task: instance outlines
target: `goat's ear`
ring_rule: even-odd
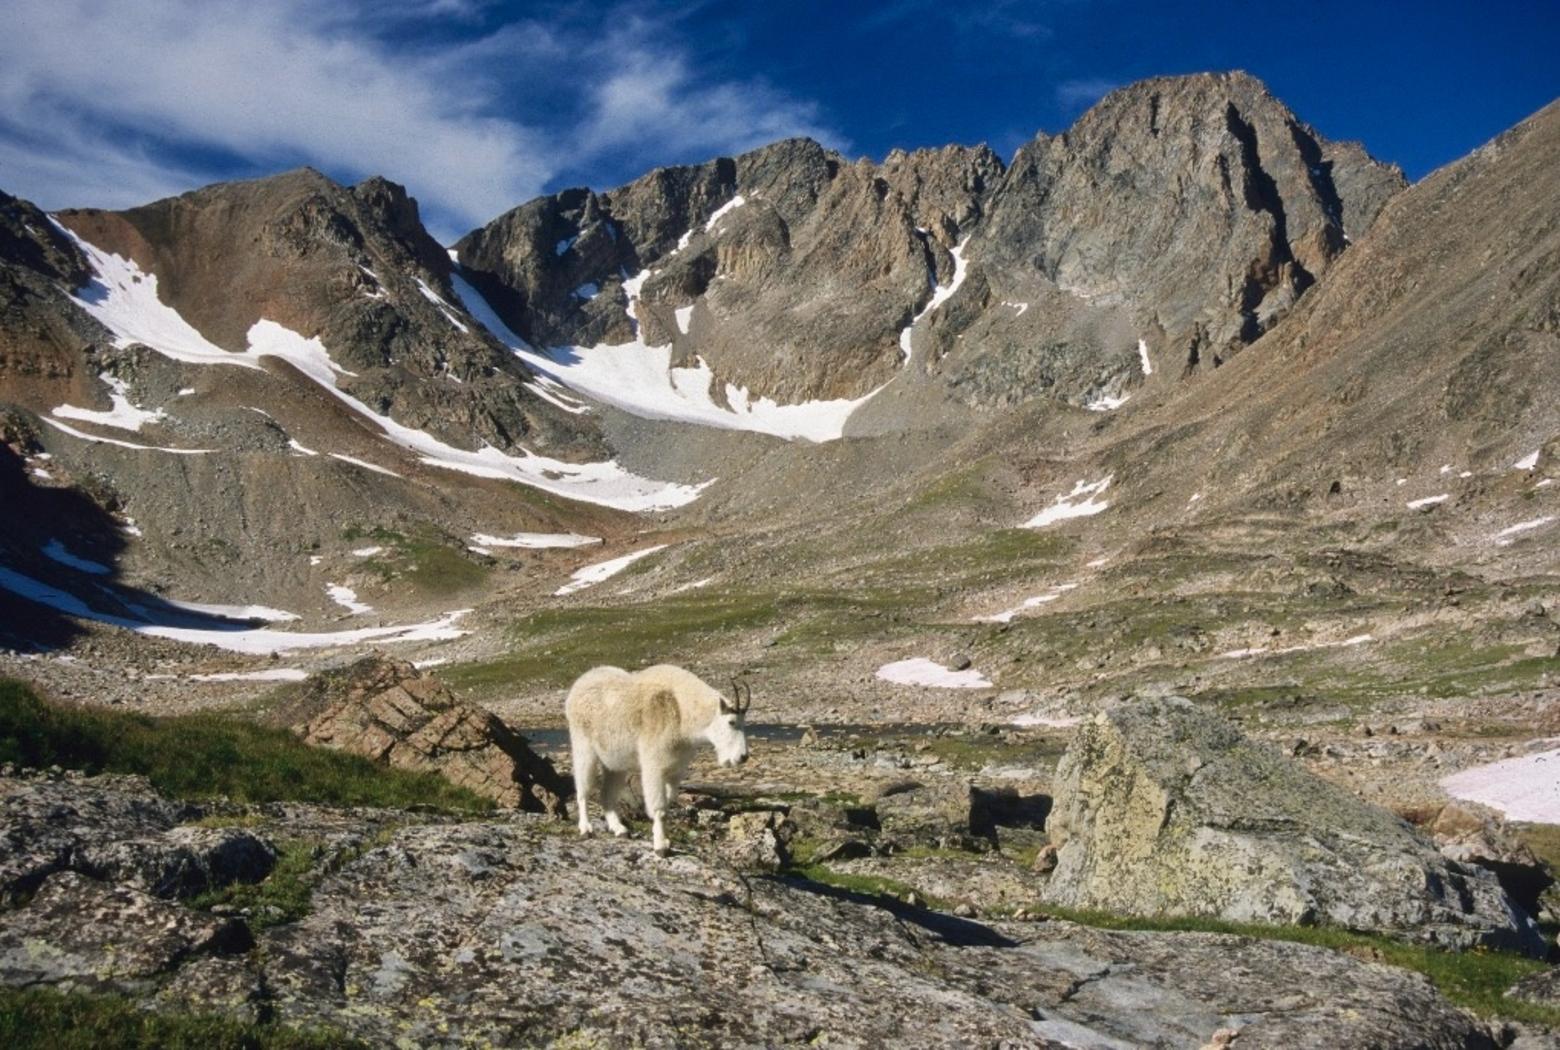
[[[735,708],[722,696],[719,700],[719,709],[721,714],[733,714],[737,713],[737,709]]]

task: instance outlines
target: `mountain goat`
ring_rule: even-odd
[[[663,823],[664,811],[673,800],[700,741],[712,744],[723,767],[745,762],[749,756],[743,723],[752,698],[750,686],[744,699],[741,686],[733,679],[731,702],[691,672],[673,665],[657,665],[632,673],[611,666],[597,667],[578,677],[564,703],[569,728],[580,834],[589,835],[588,796],[595,781],[600,780],[600,799],[608,830],[621,837],[627,830],[617,812],[618,797],[632,769],[639,769],[645,809],[653,824],[653,849],[663,857],[669,849]]]

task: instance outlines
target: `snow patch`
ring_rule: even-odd
[[[578,239],[578,235],[574,235],[560,240],[555,244],[555,255],[560,257],[568,253],[574,244]]]
[[[599,285],[593,282],[586,282],[575,288],[572,294],[577,298],[587,301],[594,299],[600,292]]]
[[[1423,498],[1407,502],[1406,505],[1409,509],[1425,509],[1442,503],[1450,499],[1450,494],[1443,493],[1438,495]]]
[[[339,453],[328,453],[330,457],[379,474],[399,478],[403,476],[394,471],[360,459]]]
[[[1108,475],[1101,480],[1094,482],[1078,481],[1069,495],[1056,498],[1054,503],[1023,524],[1025,528],[1045,527],[1066,519],[1096,515],[1109,508],[1108,502],[1095,498],[1111,484],[1113,475]]]
[[[357,600],[357,595],[353,589],[344,585],[336,584],[328,584],[326,588],[327,593],[333,602],[349,610],[350,614],[357,615],[373,611],[373,607]]]
[[[1066,728],[1077,726],[1083,720],[1077,716],[1060,717],[1035,713],[1028,713],[1014,718],[1010,724],[1015,726],[1024,727]]]
[[[1016,309],[1015,319],[1022,316],[1027,310],[1030,304],[1026,302],[1001,301],[1000,305]]]
[[[539,549],[558,548],[575,548],[602,543],[602,538],[570,533],[559,534],[522,532],[507,537],[480,533],[472,535],[471,542],[486,547]]]
[[[72,554],[59,539],[52,539],[40,549],[44,555],[52,560],[83,572],[95,575],[107,575],[112,572],[111,568],[100,563]]]
[[[629,299],[628,314],[635,327],[636,339],[626,344],[555,348],[545,354],[537,351],[507,328],[472,286],[457,277],[452,279],[467,309],[534,371],[580,394],[638,416],[769,434],[776,437],[823,442],[840,438],[849,415],[877,391],[855,400],[815,401],[783,406],[766,397],[752,400],[747,390],[727,383],[725,391],[729,407],[716,404],[710,392],[714,379],[712,370],[702,360],[688,368],[671,368],[672,346],[647,346],[638,335],[638,292],[649,272],[644,271],[621,282]],[[662,509],[692,501],[708,482],[698,486],[666,485],[665,503],[651,507],[619,506],[623,509]]]
[[[688,334],[690,329],[691,317],[695,307],[693,303],[689,305],[675,308],[674,313],[676,323],[679,330],[684,335]]]
[[[416,282],[422,295],[437,306],[448,321],[462,333],[470,332],[468,326],[456,317],[450,304],[421,279],[417,277]]]
[[[1508,820],[1560,825],[1560,749],[1502,760],[1467,769],[1440,779],[1440,786],[1453,797],[1488,805],[1503,812]]]
[[[187,602],[159,596],[158,601],[173,608],[194,613],[241,621],[279,622],[294,621],[300,619],[299,615],[289,611],[255,604],[240,605]]]
[[[1556,520],[1556,516],[1543,516],[1538,518],[1510,526],[1495,534],[1492,538],[1501,546],[1506,546],[1514,542],[1510,537],[1548,525]]]
[[[1018,606],[992,615],[974,617],[976,622],[1008,623],[1012,621],[1019,613],[1059,599],[1064,594],[1077,588],[1078,584],[1069,582],[1057,585],[1046,592],[1026,599]]]
[[[618,574],[634,563],[665,548],[667,544],[661,544],[624,555],[617,558],[585,566],[573,573],[570,581],[559,588],[554,593],[555,597],[567,595],[601,582]]]
[[[1084,405],[1087,410],[1098,412],[1112,411],[1120,407],[1130,400],[1131,394],[1124,394],[1120,396],[1102,395],[1095,400]]]
[[[1138,350],[1143,374],[1145,377],[1153,375],[1153,369],[1146,341],[1140,338],[1137,343]]]
[[[948,251],[954,262],[954,273],[947,285],[933,285],[931,297],[923,308],[913,316],[909,325],[900,332],[899,342],[902,356],[901,365],[908,366],[912,356],[912,335],[914,327],[925,317],[929,315],[955,294],[967,276],[967,267],[962,253],[970,241],[968,235],[953,248]]]
[[[194,644],[210,645],[232,652],[263,654],[306,648],[324,648],[368,642],[390,643],[451,640],[470,633],[453,625],[471,609],[454,610],[436,619],[417,624],[328,632],[291,632],[267,628],[250,628],[205,617],[192,617],[190,625],[145,619],[132,619],[96,611],[72,594],[0,566],[0,588],[63,613],[91,621],[124,628],[141,634]]]
[[[106,411],[86,409],[70,405],[61,405],[51,410],[51,415],[134,432],[138,432],[144,424],[158,422],[166,417],[166,412],[162,409],[150,411],[135,406],[128,398],[128,384],[123,380],[105,373],[99,377],[110,389],[111,409]]]
[[[1513,469],[1522,470],[1530,470],[1536,468],[1540,453],[1540,450],[1536,450],[1529,455],[1517,461],[1513,465]]]
[[[371,546],[363,548],[355,549],[350,552],[357,557],[370,557],[380,553],[385,549],[381,546]]]
[[[320,453],[306,447],[295,440],[290,439],[288,443],[289,447],[300,454],[307,456],[316,456]]]
[[[912,658],[883,665],[875,672],[878,678],[898,684],[943,688],[989,688],[993,684],[974,668],[961,671],[955,671],[926,658]]]
[[[211,449],[184,449],[156,446],[150,446],[116,439],[97,436],[87,433],[48,417],[41,417],[43,422],[60,431],[69,435],[92,443],[103,444],[141,451],[155,451],[178,455],[203,455],[216,451]]]
[[[227,672],[192,674],[184,676],[190,680],[214,682],[247,681],[286,682],[300,682],[308,679],[308,672],[302,669],[290,668],[270,668],[261,670],[246,672]],[[161,679],[177,677],[172,675],[147,675],[147,679]]]

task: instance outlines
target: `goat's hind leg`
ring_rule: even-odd
[[[614,836],[623,836],[628,832],[618,812],[619,799],[627,778],[626,772],[603,767],[601,771],[601,803],[608,829]]]

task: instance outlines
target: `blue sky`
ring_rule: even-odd
[[[0,187],[51,208],[73,205],[127,206],[224,178],[254,176],[309,163],[346,182],[379,172],[409,185],[436,235],[447,239],[538,193],[578,184],[611,187],[660,164],[698,161],[794,134],[812,135],[852,156],[882,157],[889,149],[987,141],[1005,157],[1038,130],[1061,131],[1110,87],[1153,75],[1244,67],[1327,137],[1360,139],[1375,156],[1401,164],[1412,179],[1456,158],[1560,95],[1560,3],[1316,3],[1301,5],[1074,0],[754,2],[521,3],[489,0],[11,0],[0,44]]]

